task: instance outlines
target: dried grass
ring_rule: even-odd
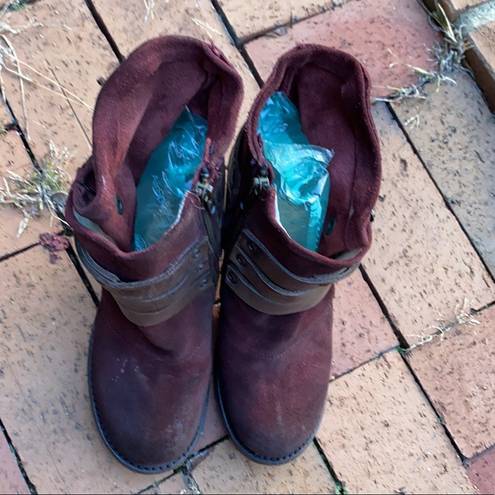
[[[447,334],[461,325],[475,326],[480,324],[471,310],[468,300],[465,298],[462,304],[458,304],[455,309],[453,317],[448,318],[440,317],[435,325],[432,325],[427,333],[416,335],[407,335],[418,340],[415,344],[403,350],[409,352],[412,350],[436,339],[443,339]]]
[[[155,0],[143,0],[145,8],[145,16],[144,20],[146,24],[149,20],[153,20],[155,18],[155,14],[154,10],[155,6]]]
[[[13,207],[21,211],[23,217],[18,226],[17,237],[21,236],[28,226],[31,219],[41,216],[47,211],[50,215],[50,223],[57,217],[59,206],[54,199],[58,193],[66,193],[69,183],[65,165],[70,158],[69,152],[65,149],[58,149],[55,144],[49,142],[49,151],[35,170],[22,176],[8,170],[4,177],[0,177],[0,205]],[[74,104],[83,106],[91,110],[91,106],[85,103],[81,98],[59,83],[49,72],[49,66],[46,74],[19,58],[13,42],[16,35],[36,27],[46,27],[34,19],[21,26],[13,26],[6,17],[7,12],[18,10],[28,4],[30,0],[9,0],[0,11],[0,89],[3,100],[7,101],[6,86],[2,77],[6,74],[15,77],[18,83],[22,108],[22,121],[20,125],[29,142],[29,120],[26,103],[26,93],[30,87],[36,87]],[[53,27],[69,30],[66,25],[58,25]],[[148,0],[151,10],[154,5],[153,1]]]
[[[50,215],[50,220],[59,219],[57,214],[58,206],[53,197],[58,193],[67,193],[69,180],[65,165],[71,156],[66,149],[58,150],[53,143],[50,143],[49,151],[37,168],[23,177],[11,171],[7,171],[0,184],[0,205],[14,207],[22,213],[23,217],[18,226],[17,237],[21,236],[28,226],[31,219],[42,216],[46,210]]]
[[[442,40],[438,43],[430,50],[435,66],[435,70],[430,70],[406,64],[413,72],[417,77],[417,82],[407,86],[401,87],[387,87],[391,92],[385,97],[378,97],[374,99],[374,102],[382,101],[387,102],[399,102],[408,99],[417,99],[422,100],[426,99],[428,95],[425,90],[427,85],[433,84],[435,88],[434,91],[438,91],[443,84],[456,84],[456,81],[450,76],[454,71],[460,68],[464,70],[462,64],[466,52],[470,47],[465,38],[462,25],[458,26],[451,23],[441,5],[437,3],[436,10],[432,12],[428,12],[430,21],[434,29],[442,34]],[[393,63],[391,66],[397,65],[399,63]]]
[[[23,118],[22,127],[27,138],[29,141],[29,122],[26,101],[26,92],[27,86],[32,85],[37,87],[77,105],[82,105],[92,111],[92,107],[82,100],[79,96],[75,94],[48,75],[41,72],[29,64],[19,59],[17,52],[11,38],[27,30],[37,27],[44,27],[44,25],[32,19],[27,24],[20,26],[13,26],[5,20],[5,14],[10,11],[24,6],[28,3],[27,0],[12,0],[6,3],[0,12],[0,88],[1,96],[5,102],[7,98],[6,89],[2,74],[6,73],[15,76],[18,81],[22,108]],[[70,29],[65,26],[61,25],[61,29]]]

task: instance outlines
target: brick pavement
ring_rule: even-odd
[[[0,418],[6,434],[0,429],[0,493],[36,491],[40,493],[140,493],[247,493],[333,492],[338,493],[482,493],[495,492],[495,424],[490,409],[495,400],[493,336],[495,325],[494,203],[494,121],[475,82],[462,72],[454,75],[458,85],[431,90],[427,100],[374,106],[374,114],[382,143],[384,175],[375,228],[375,243],[360,272],[338,285],[335,309],[333,368],[325,416],[316,441],[295,463],[280,467],[259,466],[243,458],[227,439],[215,402],[211,401],[206,430],[187,468],[159,476],[136,475],[120,467],[101,443],[90,415],[85,379],[85,363],[89,331],[95,306],[85,285],[67,255],[56,266],[48,263],[48,254],[36,245],[38,233],[51,228],[47,218],[35,221],[22,238],[15,235],[20,215],[12,209],[0,208]],[[110,44],[84,1],[42,0],[7,13],[3,19],[13,26],[28,26],[17,34],[8,34],[21,60],[51,78],[51,82],[29,71],[35,82],[26,86],[27,129],[18,81],[3,73],[8,100],[24,136],[29,132],[29,151],[14,128],[0,136],[0,172],[29,170],[33,159],[42,161],[50,141],[72,152],[66,171],[72,175],[89,151],[91,110],[101,81],[134,46],[150,37],[166,33],[187,34],[215,42],[240,71],[246,90],[244,113],[258,90],[253,68],[264,78],[277,56],[296,42],[308,41],[344,48],[364,59],[373,78],[375,95],[385,93],[385,86],[404,86],[415,80],[405,65],[389,65],[399,61],[425,67],[429,65],[427,49],[439,38],[428,23],[425,11],[415,1],[373,2],[366,0],[323,1],[197,0],[155,3],[154,15],[147,20],[143,1],[93,2],[114,43]],[[450,16],[464,15],[478,1],[444,0]],[[12,116],[2,107],[0,123],[10,129]],[[488,24],[479,36],[490,39],[494,29]],[[493,45],[485,41],[488,61]],[[474,312],[469,319],[462,312]]]

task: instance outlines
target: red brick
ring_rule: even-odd
[[[71,176],[88,156],[90,148],[92,109],[99,89],[98,78],[107,76],[118,62],[108,43],[98,28],[84,0],[65,1],[61,0],[48,0],[41,2],[29,3],[21,9],[5,14],[1,20],[12,26],[23,26],[16,35],[8,34],[20,60],[30,65],[45,76],[41,76],[23,65],[23,73],[35,82],[25,83],[26,105],[30,143],[38,160],[42,160],[49,148],[50,140],[60,149],[66,147],[72,156],[65,168]],[[2,70],[7,97],[22,127],[26,129],[18,78]],[[43,89],[41,85],[49,87],[52,91],[61,92],[59,84],[82,100],[87,106]]]
[[[393,331],[381,311],[374,297],[359,270],[350,277],[337,284],[334,305],[332,376],[334,377],[350,370],[398,344]]]
[[[443,2],[448,3],[457,11],[459,12],[464,10],[481,4],[485,2],[487,0],[443,0]]]
[[[178,34],[192,36],[207,42],[213,42],[226,56],[243,78],[245,94],[238,125],[240,127],[258,90],[258,87],[248,67],[237,49],[234,45],[221,20],[209,0],[182,0],[178,2],[171,2],[158,1],[154,2],[153,17],[145,21],[146,11],[143,0],[127,0],[123,2],[109,2],[105,0],[94,0],[94,4],[120,49],[126,55],[143,42],[155,36]]]
[[[394,110],[401,121],[433,178],[493,275],[495,277],[495,209],[493,205],[493,185],[495,181],[495,170],[493,166],[495,162],[495,121],[478,87],[469,75],[460,71],[452,74],[457,84],[442,86],[438,91],[435,84],[427,88],[428,98],[423,101],[406,101],[394,105]],[[410,123],[412,119],[416,119],[416,123]]]
[[[492,448],[470,462],[467,469],[468,475],[471,481],[476,488],[478,493],[482,494],[495,493],[495,449]]]
[[[434,404],[461,451],[466,457],[470,457],[495,444],[495,417],[492,412],[495,401],[495,328],[495,306],[476,315],[479,325],[462,325],[451,331],[442,338],[436,338],[430,343],[420,347],[411,352],[409,360],[424,389]]]
[[[0,429],[0,494],[19,494],[30,493],[18,466],[15,457],[11,451],[3,434]],[[0,377],[2,373],[2,371],[0,367]]]
[[[347,493],[472,493],[473,489],[462,465],[427,400],[421,392],[403,361],[396,352],[392,352],[371,362],[332,382],[324,418],[317,437],[326,455],[346,489]]]
[[[363,264],[371,280],[400,331],[409,343],[413,343],[434,332],[439,319],[454,320],[456,310],[466,299],[470,307],[479,308],[495,299],[495,286],[484,266],[452,214],[446,207],[442,197],[386,107],[377,104],[374,108],[375,121],[380,135],[383,163],[383,176],[380,199],[377,203],[373,245]]]
[[[162,479],[165,475],[142,475],[131,472],[120,464],[103,444],[95,426],[88,397],[87,374],[87,351],[90,331],[96,310],[77,274],[65,256],[55,266],[49,263],[47,253],[38,247],[0,263],[2,286],[0,293],[0,368],[3,372],[0,376],[0,416],[22,460],[28,476],[40,493],[122,493],[137,492]]]
[[[261,465],[250,461],[237,450],[230,441],[225,441],[212,448],[206,458],[199,463],[192,473],[202,493],[272,493],[276,494],[287,493],[333,493],[335,488],[332,478],[314,445],[310,445],[302,455],[289,464],[278,466]]]
[[[157,482],[145,490],[139,493],[153,495],[168,494],[181,494],[188,493],[188,491],[182,475],[181,473],[178,473],[161,482]]]
[[[400,0],[393,2],[385,0],[362,0],[348,3],[341,8],[330,11],[296,24],[284,34],[278,37],[266,36],[256,39],[246,45],[248,51],[262,77],[266,78],[270,72],[277,57],[298,43],[317,43],[341,49],[354,55],[365,65],[370,73],[373,84],[373,94],[382,96],[391,92],[388,86],[401,87],[417,81],[416,77],[407,64],[430,69],[432,64],[428,50],[436,41],[436,35],[428,23],[426,14],[416,0]]]
[[[256,0],[247,3],[243,0],[219,0],[220,5],[239,38],[244,39],[277,26],[282,26],[330,9],[341,8],[350,0]]]

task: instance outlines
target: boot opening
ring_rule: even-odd
[[[133,250],[143,250],[159,240],[162,235],[177,221],[184,202],[186,192],[190,190],[195,173],[202,160],[206,142],[206,137],[208,126],[206,120],[186,107],[168,134],[151,154],[137,185],[133,245]]]
[[[314,45],[302,45],[289,52],[280,59],[250,115],[249,124],[250,147],[261,161],[266,158],[255,138],[262,111],[268,99],[277,92],[285,94],[298,112],[302,131],[311,145],[334,153],[333,158],[327,160],[326,169],[330,177],[331,191],[328,201],[328,206],[324,209],[324,197],[320,195],[317,202],[322,206],[321,235],[313,250],[327,257],[335,258],[346,252],[358,250],[369,245],[370,239],[369,219],[372,206],[375,202],[380,180],[380,161],[378,143],[369,108],[369,82],[365,72],[357,60],[342,52]],[[276,172],[270,163],[276,183]]]
[[[233,68],[228,65],[216,49],[199,41],[180,37],[164,37],[147,42],[130,55],[108,80],[103,88],[96,104],[93,125],[93,155],[79,176],[78,189],[73,200],[78,214],[94,223],[124,251],[142,250],[156,242],[179,218],[184,198],[193,186],[205,157],[209,157],[208,166],[223,155],[234,129],[237,110],[242,92],[241,83]],[[214,177],[217,170],[209,170]]]

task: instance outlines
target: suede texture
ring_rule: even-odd
[[[229,170],[228,198],[223,239],[227,259],[241,229],[248,228],[283,266],[296,275],[306,277],[332,273],[360,262],[371,243],[370,214],[378,196],[381,174],[379,143],[370,113],[369,80],[364,69],[356,59],[340,51],[316,45],[301,45],[281,56],[255,101],[244,129],[238,139]],[[232,436],[243,452],[255,461],[272,464],[284,463],[296,457],[313,438],[322,415],[330,376],[333,286],[322,301],[307,311],[282,316],[264,314],[250,307],[223,282],[221,295],[222,303],[216,367],[217,389],[225,418]],[[291,239],[276,220],[275,211],[276,194],[273,187],[253,193],[253,179],[264,174],[272,180],[273,172],[263,155],[262,145],[256,131],[260,112],[269,96],[276,91],[284,91],[299,109],[303,129],[311,143],[334,149],[336,154],[328,168],[331,178],[331,194],[322,237],[317,252],[309,251]],[[348,252],[348,257],[336,258]]]
[[[169,319],[153,326],[138,326],[126,319],[110,293],[104,290],[94,325],[89,360],[90,391],[97,424],[106,443],[118,459],[131,469],[146,473],[164,471],[177,467],[185,460],[200,432],[205,411],[212,365],[212,309],[218,271],[219,247],[212,237],[219,234],[224,192],[224,154],[233,134],[242,97],[242,81],[235,70],[215,47],[187,37],[168,36],[150,40],[139,47],[121,64],[104,85],[96,103],[93,122],[93,152],[86,164],[79,170],[70,192],[66,207],[66,217],[78,242],[98,264],[124,281],[139,281],[160,275],[197,241],[207,238],[210,244],[211,287],[198,292],[193,301]],[[194,178],[191,192],[187,193],[178,221],[154,244],[144,251],[131,251],[136,197],[136,186],[150,154],[172,127],[186,105],[209,121],[205,154]],[[216,208],[207,212],[194,186],[206,176]],[[89,229],[77,220],[82,216],[98,227]]]

